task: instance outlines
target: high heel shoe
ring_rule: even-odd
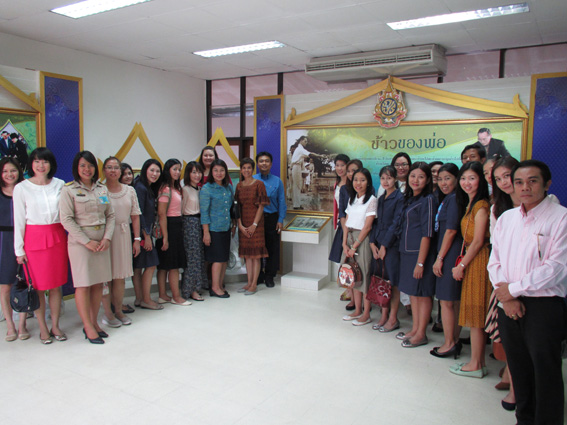
[[[90,339],[92,338],[88,338],[88,337],[84,328],[83,327],[83,332],[85,336],[85,339],[88,339],[91,344],[103,344],[106,342],[100,336],[96,338]]]
[[[501,402],[503,408],[508,411],[514,411],[516,408],[516,403],[507,402],[503,400]]]
[[[109,336],[106,332],[101,330],[102,331],[97,331],[99,336],[99,337],[104,338],[108,338]]]
[[[462,349],[462,345],[459,341],[450,349],[444,352],[440,352],[439,349],[441,347],[436,347],[432,350],[430,352],[431,355],[435,357],[442,358],[451,357],[449,356],[454,356],[454,359],[458,359],[460,356]]]

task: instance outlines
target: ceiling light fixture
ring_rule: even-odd
[[[86,0],[81,2],[53,9],[50,11],[52,12],[76,19],[117,9],[145,2],[152,0]]]
[[[285,44],[277,41],[270,41],[266,42],[244,45],[203,51],[192,52],[196,55],[209,58],[210,57],[214,57],[233,54],[243,53],[274,48],[285,47]]]
[[[411,20],[387,23],[392,29],[397,30],[409,29],[430,26],[474,20],[513,14],[524,13],[529,12],[529,7],[527,3],[520,3],[492,8],[447,14],[428,17]]]

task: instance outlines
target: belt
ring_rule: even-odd
[[[14,231],[14,227],[12,226],[0,226],[0,231],[5,232],[3,231],[8,232],[12,232]]]
[[[270,213],[264,212],[263,214],[266,216],[277,215],[278,213],[279,212]]]
[[[81,228],[86,229],[96,230],[100,230],[105,228],[105,225],[103,224],[99,225],[89,226],[81,226]]]
[[[184,215],[186,217],[191,217],[200,218],[201,214],[199,212],[198,214],[194,214]]]

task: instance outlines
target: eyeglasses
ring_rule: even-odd
[[[409,167],[409,163],[403,163],[399,164],[397,163],[393,165],[395,166],[393,167],[398,168],[405,168]]]
[[[105,166],[104,168],[107,170],[120,170],[120,167]]]

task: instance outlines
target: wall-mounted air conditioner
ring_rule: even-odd
[[[445,49],[441,46],[434,44],[426,45],[345,55],[319,58],[312,59],[305,67],[306,74],[323,81],[329,82],[358,81],[381,78],[389,75],[396,76],[436,75],[441,76],[445,75],[447,70],[447,60],[445,56]]]

